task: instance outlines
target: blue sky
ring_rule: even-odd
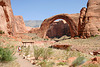
[[[14,15],[19,15],[23,16],[24,20],[43,20],[57,14],[66,13],[71,14],[75,13],[79,13],[82,7],[86,7],[87,3],[88,0],[11,0],[11,3]]]

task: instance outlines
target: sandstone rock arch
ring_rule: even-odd
[[[41,33],[39,33],[41,37],[45,38],[49,27],[51,23],[52,23],[56,20],[58,19],[62,19],[66,21],[69,25],[71,36],[72,37],[74,37],[78,35],[77,25],[75,23],[71,18],[71,16],[70,18],[68,14],[59,14],[54,16],[53,16],[49,18],[45,19],[41,25],[40,30]]]

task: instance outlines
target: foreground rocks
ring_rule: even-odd
[[[71,45],[63,44],[57,44],[59,45],[54,45],[50,46],[51,48],[62,49],[67,49],[71,47]]]

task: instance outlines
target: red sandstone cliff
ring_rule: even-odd
[[[16,26],[16,33],[27,33],[27,30],[22,16],[15,16]]]
[[[27,28],[26,30],[25,24],[23,20],[23,17],[21,16],[14,16],[13,13],[11,6],[11,4],[10,0],[0,0],[0,30],[4,31],[6,35],[7,34],[14,35],[17,33],[27,33]]]
[[[15,35],[16,31],[16,29],[15,22],[16,24],[15,20],[11,6],[11,4],[10,0],[0,0],[0,30],[2,30],[7,34]]]
[[[84,32],[80,35],[84,36],[88,36],[86,37],[98,35],[100,32],[99,28],[100,30],[100,0],[88,0],[87,7],[86,12],[85,10],[85,14],[83,9],[83,11],[81,9],[81,14],[83,12],[84,14],[83,20],[82,18],[79,20],[81,21],[82,19],[82,21],[83,25],[82,23],[83,29],[80,30]],[[81,17],[82,16],[82,15],[79,16]]]
[[[64,35],[70,35],[70,30],[68,24],[67,25],[66,21],[62,20],[58,21],[56,21],[49,25],[51,26],[49,28],[46,35],[50,38],[55,37],[60,37]]]

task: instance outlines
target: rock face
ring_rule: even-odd
[[[56,37],[60,37],[64,35],[70,35],[70,30],[68,24],[67,25],[66,21],[62,20],[64,21],[60,20],[62,21],[56,21],[51,24],[50,25],[50,26],[47,32],[47,36],[50,38]]]
[[[0,30],[4,31],[6,33],[4,34],[16,35],[16,33],[26,33],[27,31],[23,20],[22,16],[14,16],[13,13],[11,6],[11,4],[10,0],[0,0]]]
[[[84,36],[88,37],[98,35],[100,32],[99,33],[100,25],[100,0],[88,0],[87,7],[84,18],[83,19],[83,23],[85,23],[81,25],[84,27],[82,30],[83,31],[82,36]]]
[[[45,38],[47,36],[47,32],[51,24],[55,22],[54,21],[58,19],[62,19],[66,21],[69,25],[71,36],[72,37],[74,37],[78,35],[78,33],[77,26],[73,20],[69,15],[70,14],[60,14],[56,15],[44,20],[40,28],[40,33],[39,33],[41,37]],[[61,33],[60,31],[59,33]]]
[[[78,26],[78,35],[81,36],[82,35],[85,24],[85,21],[86,9],[87,8],[83,7],[80,12],[80,14]]]
[[[23,17],[21,16],[15,16],[16,24],[16,33],[27,33],[27,30],[25,24],[23,20]]]
[[[80,13],[76,13],[74,14],[68,14],[68,16],[70,16],[77,26],[78,26]]]
[[[0,0],[0,30],[4,31],[7,35],[8,34],[15,35],[16,31],[16,29],[15,22],[16,24],[13,13],[11,6],[10,0]]]

